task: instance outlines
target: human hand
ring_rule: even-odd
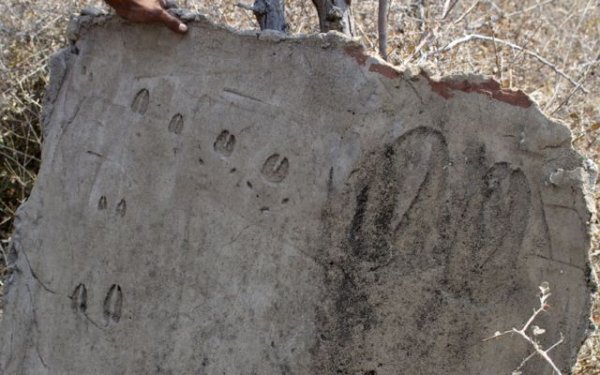
[[[161,23],[173,31],[182,34],[188,31],[188,27],[178,19],[170,14],[166,11],[167,5],[167,0],[105,0],[116,12],[120,16],[125,19],[133,22],[148,23]]]

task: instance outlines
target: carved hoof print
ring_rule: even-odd
[[[149,91],[146,89],[141,89],[136,95],[131,105],[131,110],[135,113],[142,115],[144,115],[146,112],[148,108],[149,102]]]
[[[181,134],[182,130],[183,130],[184,124],[183,116],[180,114],[175,114],[177,115],[173,116],[168,126],[168,131],[177,135]]]
[[[125,199],[121,199],[116,208],[116,212],[118,216],[123,217],[125,216],[127,209],[127,205]]]
[[[79,313],[86,314],[87,308],[87,290],[84,284],[79,284],[74,290],[71,296],[71,306],[74,312]]]
[[[98,203],[98,210],[105,210],[107,207],[107,200],[106,196],[101,196]]]
[[[218,136],[213,145],[214,151],[223,156],[227,157],[231,156],[235,148],[236,142],[236,137],[227,130],[223,130]]]
[[[268,181],[274,183],[280,183],[284,181],[287,176],[289,172],[289,162],[287,158],[275,153],[267,158],[262,167],[261,172],[264,178]]]
[[[103,309],[103,313],[105,326],[109,326],[111,324],[115,324],[119,322],[122,314],[122,309],[123,299],[122,290],[120,286],[116,284],[112,284],[104,300]]]

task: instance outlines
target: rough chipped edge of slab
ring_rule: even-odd
[[[533,108],[542,114],[538,104],[523,91],[503,88],[493,77],[472,74],[466,75],[456,75],[441,77],[432,77],[418,67],[413,66],[401,68],[388,63],[377,56],[369,54],[364,46],[359,42],[358,38],[351,38],[343,34],[333,31],[326,34],[305,34],[289,35],[276,31],[239,30],[225,25],[216,24],[203,15],[183,9],[170,9],[171,12],[189,25],[197,25],[218,30],[225,30],[236,35],[255,38],[276,43],[283,42],[301,43],[317,45],[322,48],[338,50],[353,58],[362,69],[379,74],[389,79],[402,79],[415,80],[421,77],[427,81],[433,92],[445,99],[451,99],[456,92],[475,93],[487,96],[495,100],[523,108]],[[67,36],[72,45],[91,27],[103,25],[118,17],[106,14],[95,9],[85,9],[81,15],[72,19],[67,30]],[[50,69],[55,70],[57,74],[51,74],[52,78],[57,77],[49,86],[47,104],[52,104],[62,81],[68,60],[67,56],[55,56],[50,64]],[[548,119],[562,126],[566,125],[554,119]],[[68,51],[62,50],[63,55]]]
[[[558,132],[563,130],[565,139],[551,147],[561,147],[577,152],[572,145],[572,133],[565,123],[544,114],[539,105],[522,90],[502,88],[499,82],[489,76],[474,74],[452,75],[440,77],[433,77],[419,66],[411,65],[404,67],[395,66],[385,61],[378,56],[370,54],[359,40],[334,31],[324,34],[304,34],[290,35],[271,30],[240,30],[224,25],[212,22],[207,16],[184,9],[179,8],[168,10],[191,27],[197,26],[215,30],[225,31],[242,37],[251,38],[273,43],[289,43],[302,44],[335,51],[354,59],[361,69],[378,74],[388,79],[397,79],[411,81],[425,80],[432,92],[447,100],[459,93],[472,93],[486,96],[493,100],[528,110],[536,117],[541,119]],[[80,16],[72,18],[67,30],[67,35],[71,45],[63,49],[50,60],[51,78],[44,107],[44,115],[50,114],[74,51],[76,51],[76,42],[91,28],[114,22],[128,23],[116,16],[107,14],[95,9],[85,9]],[[593,161],[582,157],[581,171],[568,171],[568,180],[562,179],[556,183],[549,178],[548,182],[556,186],[568,183],[575,183],[580,186],[587,197],[593,192],[599,169]],[[590,215],[595,213],[595,206],[592,201],[587,204]],[[46,126],[47,116],[43,118]]]
[[[523,91],[504,88],[493,77],[473,74],[433,77],[420,67],[412,65],[404,67],[395,66],[374,55],[369,54],[358,38],[352,38],[334,31],[324,34],[307,34],[289,35],[276,31],[239,30],[228,26],[214,23],[205,16],[201,14],[178,8],[168,10],[192,27],[196,26],[216,30],[226,31],[242,37],[251,38],[273,43],[296,43],[334,51],[353,58],[362,70],[393,80],[418,81],[422,79],[426,81],[433,93],[446,100],[450,99],[460,93],[484,95],[493,100],[528,110],[536,117],[542,119],[558,133],[564,133],[561,137],[559,144],[551,144],[552,148],[562,146],[574,151],[572,145],[572,135],[568,126],[560,120],[551,118],[542,112],[538,104]],[[45,132],[56,99],[71,60],[77,51],[76,42],[91,28],[104,25],[111,22],[127,22],[114,15],[108,15],[100,10],[86,8],[80,16],[72,18],[67,30],[67,34],[70,46],[61,50],[51,58],[49,65],[51,77],[44,102],[43,121]],[[598,171],[592,160],[582,161],[582,166],[588,175],[583,182],[588,192],[593,190]]]
[[[333,31],[326,34],[305,34],[289,35],[276,31],[239,30],[228,26],[214,23],[204,15],[183,9],[170,9],[171,12],[189,25],[196,24],[218,30],[225,30],[240,36],[257,38],[265,41],[315,44],[323,48],[338,49],[355,60],[359,66],[390,79],[401,78],[415,80],[419,76],[427,80],[433,92],[445,99],[450,99],[458,91],[485,95],[493,99],[512,105],[525,108],[533,107],[541,113],[538,105],[524,91],[503,88],[493,77],[472,74],[466,75],[455,75],[438,78],[432,77],[426,72],[415,66],[401,68],[388,63],[377,56],[369,54],[358,38],[352,38],[340,33]],[[103,25],[117,17],[112,15],[108,15],[94,9],[85,9],[80,16],[73,18],[69,24],[67,31],[68,38],[72,45],[91,27]],[[48,103],[52,103],[58,87],[62,80],[61,70],[69,62],[64,58],[57,57],[55,62],[51,62],[50,67],[56,69],[58,78],[49,87]],[[559,123],[562,127],[567,125]]]
[[[368,53],[364,45],[360,43],[358,38],[352,38],[335,31],[324,34],[305,34],[289,35],[276,31],[240,30],[213,22],[204,15],[179,8],[168,10],[192,27],[195,25],[215,30],[220,30],[244,37],[251,38],[273,43],[300,43],[339,52],[354,59],[361,69],[378,74],[388,79],[398,79],[411,81],[426,80],[432,92],[447,100],[459,93],[473,93],[486,96],[494,100],[531,111],[535,117],[543,119],[549,126],[567,133],[564,141],[551,147],[562,147],[576,152],[572,145],[572,135],[568,126],[560,120],[552,118],[543,113],[538,104],[523,91],[503,88],[493,77],[475,74],[452,75],[441,77],[433,77],[420,67],[412,65],[404,67],[395,66],[374,55]],[[76,42],[91,28],[104,25],[110,22],[127,22],[114,15],[109,15],[94,8],[85,9],[80,16],[72,18],[67,30],[68,39],[71,45],[61,50],[51,58],[49,65],[51,77],[44,104],[44,126],[52,111],[52,107],[56,99],[73,55],[77,53]],[[593,161],[582,157],[581,172],[569,171],[568,178],[572,184],[576,179],[586,195],[593,191],[598,173],[598,168]],[[596,212],[592,201],[588,208],[591,214]],[[558,186],[561,182],[557,183],[549,179],[549,183]],[[567,183],[563,178],[562,182]]]

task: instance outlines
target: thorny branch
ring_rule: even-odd
[[[562,333],[560,333],[560,339],[548,348],[544,350],[535,337],[543,335],[545,333],[545,329],[532,325],[535,320],[540,314],[548,309],[549,305],[546,303],[551,294],[549,286],[547,282],[544,282],[540,287],[541,294],[539,298],[540,306],[532,312],[533,313],[521,329],[513,328],[503,332],[498,331],[491,337],[485,339],[482,341],[488,341],[509,334],[516,334],[520,336],[532,346],[534,351],[522,361],[518,368],[511,374],[516,375],[521,375],[520,371],[529,359],[530,359],[536,354],[542,357],[552,368],[557,375],[562,375],[562,373],[550,357],[548,353],[564,341],[564,337]],[[531,326],[531,333],[527,332]]]

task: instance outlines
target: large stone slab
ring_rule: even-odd
[[[502,89],[481,77],[451,77],[437,82],[418,72],[400,71],[366,54],[358,44],[335,34],[285,39],[275,33],[236,33],[197,18],[184,38],[159,27],[132,25],[115,18],[83,18],[75,25],[73,46],[54,60],[41,172],[32,196],[21,209],[10,255],[14,271],[9,282],[0,349],[0,373],[14,374],[509,374],[532,350],[516,335],[482,341],[496,332],[523,325],[537,304],[538,285],[547,281],[552,289],[551,306],[535,323],[548,331],[538,338],[545,348],[564,335],[565,341],[550,353],[560,368],[567,373],[587,332],[591,288],[587,254],[589,210],[585,194],[593,178],[593,166],[572,150],[570,130],[545,118],[524,93]],[[552,374],[548,365],[534,357],[523,370],[527,374]]]

